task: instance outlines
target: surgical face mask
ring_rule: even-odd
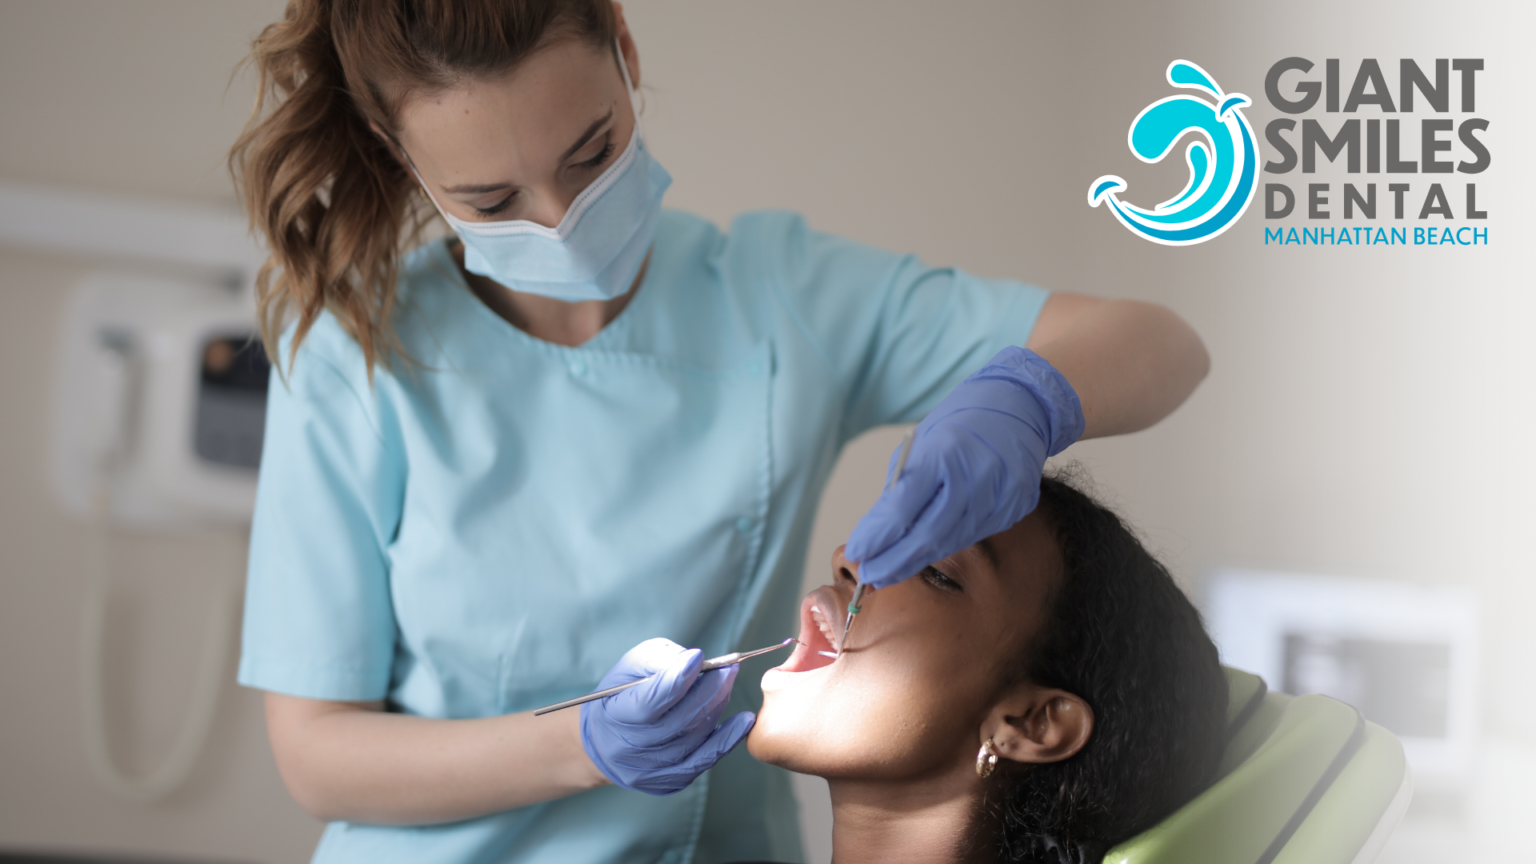
[[[516,291],[537,294],[568,302],[612,299],[627,292],[637,276],[654,239],[663,194],[672,181],[670,176],[651,156],[643,141],[636,96],[620,53],[620,68],[637,118],[628,144],[615,161],[573,200],[557,227],[549,228],[527,220],[468,222],[445,212],[427,188],[429,198],[460,237],[465,247],[464,268]]]

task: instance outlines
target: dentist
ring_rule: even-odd
[[[1174,313],[1155,305],[1051,293],[1012,281],[983,279],[815,232],[793,213],[744,214],[728,230],[660,206],[671,178],[649,151],[637,110],[640,57],[619,5],[608,0],[297,0],[253,44],[263,95],[229,160],[252,220],[272,252],[259,280],[260,324],[275,369],[252,538],[240,682],[265,691],[270,744],[295,800],[328,825],[316,862],[534,862],[795,860],[801,854],[787,775],[730,752],[751,727],[755,686],[732,695],[735,668],[699,674],[701,657],[778,642],[791,629],[814,508],[843,443],[875,425],[922,421],[905,475],[862,521],[847,547],[873,585],[889,584],[1016,521],[1034,506],[1043,460],[1081,437],[1131,432],[1159,421],[1186,399],[1208,368],[1202,342]],[[537,706],[655,673],[652,683],[576,709],[534,718]],[[440,214],[454,234],[419,246],[415,229]]]

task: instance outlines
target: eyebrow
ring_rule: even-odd
[[[611,107],[607,114],[593,121],[576,141],[562,155],[559,161],[564,162],[586,145],[598,132],[605,125],[613,118],[614,111]],[[511,188],[512,184],[506,182],[493,184],[472,184],[443,187],[443,191],[450,194],[481,194],[503,190]]]
[[[978,541],[976,545],[995,571],[999,566],[999,557],[996,549],[990,537]]]

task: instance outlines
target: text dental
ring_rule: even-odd
[[[1320,121],[1310,117],[1298,120],[1284,117],[1270,121],[1264,135],[1276,157],[1263,165],[1266,174],[1316,173],[1319,153],[1331,164],[1342,160],[1347,174],[1458,174],[1475,175],[1489,168],[1490,152],[1480,136],[1490,125],[1484,118],[1422,117],[1416,131],[1399,119],[1345,119],[1331,135]],[[1437,114],[1450,113],[1453,97],[1459,97],[1459,113],[1475,112],[1477,73],[1485,67],[1482,59],[1435,59],[1432,78],[1411,58],[1398,61],[1396,103],[1377,59],[1362,59],[1341,105],[1340,60],[1325,59],[1323,81],[1308,76],[1315,64],[1302,57],[1289,57],[1274,64],[1264,79],[1268,101],[1284,114],[1297,115],[1313,110],[1321,99],[1325,114],[1354,114],[1363,105],[1375,105],[1381,114],[1413,113],[1417,97]],[[1306,219],[1377,219],[1378,205],[1390,207],[1393,220],[1403,220],[1416,212],[1418,220],[1437,220],[1418,227],[1341,226],[1265,229],[1265,244],[1343,245],[1411,244],[1416,245],[1487,245],[1487,226],[1453,226],[1445,223],[1457,218],[1444,181],[1414,187],[1408,182],[1389,182],[1379,199],[1377,182],[1343,184],[1336,199],[1329,183],[1306,184]],[[1284,219],[1296,208],[1296,196],[1289,184],[1270,181],[1264,184],[1265,220]],[[1487,220],[1487,211],[1478,209],[1475,183],[1466,181],[1459,205],[1463,220]],[[1469,153],[1470,160],[1449,158],[1453,133]],[[1415,158],[1402,159],[1405,142]],[[1419,141],[1416,154],[1411,148],[1414,137]]]

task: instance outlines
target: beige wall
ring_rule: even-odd
[[[1536,649],[1526,625],[1536,590],[1525,546],[1533,519],[1532,281],[1528,259],[1516,258],[1532,220],[1516,211],[1517,162],[1530,147],[1531,28],[1526,3],[1294,3],[822,2],[729,3],[635,0],[627,11],[640,43],[652,147],[677,180],[668,203],[721,220],[759,206],[796,208],[818,227],[990,275],[1008,275],[1054,288],[1163,301],[1195,324],[1214,355],[1213,374],[1184,408],[1149,433],[1075,447],[1111,499],[1139,525],[1194,594],[1213,568],[1233,566],[1474,586],[1487,609],[1485,733],[1522,759],[1536,746],[1536,713],[1526,686]],[[1489,118],[1493,167],[1479,182],[1495,243],[1487,249],[1264,249],[1258,210],[1215,243],[1177,250],[1144,243],[1083,201],[1088,181],[1107,172],[1127,177],[1136,202],[1183,182],[1176,168],[1136,165],[1123,143],[1134,113],[1169,91],[1159,76],[1175,56],[1199,61],[1225,88],[1250,94],[1256,128],[1275,115],[1261,94],[1268,64],[1291,53],[1309,57],[1487,57],[1478,113]],[[91,537],[51,500],[43,472],[54,356],[66,288],[95,263],[0,247],[0,706],[0,845],[174,852],[269,862],[305,860],[320,829],[286,798],[264,743],[258,695],[231,687],[222,702],[212,747],[186,790],[155,806],[116,801],[94,785],[80,751],[77,642]],[[229,75],[250,36],[281,12],[281,2],[0,2],[0,177],[184,201],[233,203],[221,158],[249,109],[250,80]],[[234,535],[106,537],[120,562],[109,696],[120,750],[149,765],[176,734],[211,585],[241,576],[242,540]],[[851,445],[823,502],[809,560],[808,583],[821,582],[827,558],[877,492],[896,433],[885,429]]]

